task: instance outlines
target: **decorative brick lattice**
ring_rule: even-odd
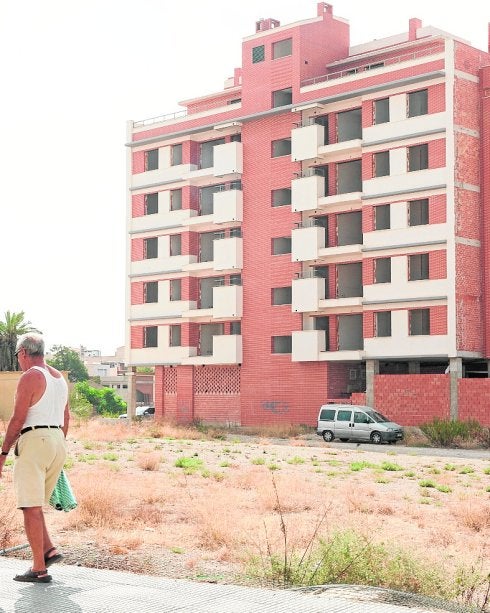
[[[207,367],[196,367],[194,381],[194,394],[201,394],[226,395],[240,394],[240,371],[239,367]]]
[[[164,388],[165,394],[177,394],[177,369],[173,368],[165,368]]]

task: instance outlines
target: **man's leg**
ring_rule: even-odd
[[[32,570],[35,571],[46,570],[46,565],[44,559],[45,546],[44,541],[44,535],[46,531],[42,507],[26,507],[22,509],[24,517],[24,523],[26,535],[33,554],[33,563]]]
[[[56,546],[54,545],[48,532],[45,520],[44,513],[42,513],[43,527],[43,548],[44,554],[46,557],[46,553],[49,552],[48,559],[57,556],[59,556],[58,559],[62,559],[61,558],[58,553]]]

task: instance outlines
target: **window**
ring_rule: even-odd
[[[374,214],[375,230],[381,230],[390,229],[390,205],[389,204],[385,205],[379,205],[374,207]]]
[[[280,189],[272,190],[272,207],[278,207],[292,204],[291,203],[291,188],[282,188]]]
[[[378,258],[374,260],[375,268],[375,283],[391,283],[391,258],[387,257],[388,258]]]
[[[428,199],[421,199],[419,200],[415,200],[408,203],[408,213],[409,221],[408,219],[409,226],[425,225],[429,223],[429,214]]]
[[[144,215],[157,214],[158,212],[158,193],[152,193],[150,194],[146,194],[144,198]]]
[[[272,107],[274,108],[288,105],[292,104],[292,87],[272,92]]]
[[[371,70],[383,67],[385,65],[383,61],[379,62],[377,62],[366,66],[366,70]]]
[[[230,324],[230,335],[241,335],[241,322],[239,321],[232,321]]]
[[[352,418],[352,411],[350,410],[339,410],[337,414],[337,421],[346,422],[350,422]]]
[[[429,254],[417,254],[415,255],[409,255],[409,281],[429,279]]]
[[[221,185],[214,185],[202,187],[199,190],[199,197],[200,215],[208,215],[213,214],[214,210],[214,194],[217,192],[222,190],[225,186],[220,184]]]
[[[242,279],[241,274],[232,274],[231,276],[230,274],[229,285],[232,286],[241,286],[242,284]]]
[[[255,47],[252,48],[252,63],[257,63],[261,62],[265,60],[265,48],[264,44],[259,46]]]
[[[382,312],[377,312],[375,322],[375,333],[377,337],[391,337],[391,311],[384,311]]]
[[[341,194],[345,193],[358,192],[362,191],[361,160],[354,160],[337,164],[337,193]]]
[[[279,288],[272,288],[272,305],[290,305],[292,302],[292,287],[283,287]]]
[[[174,279],[170,280],[170,301],[180,301],[181,299],[181,294],[182,280],[180,279]]]
[[[430,309],[417,309],[409,311],[409,335],[430,335]]]
[[[172,166],[181,165],[182,163],[182,144],[176,144],[171,146],[171,164]]]
[[[362,215],[361,211],[354,211],[346,213],[340,213],[336,216],[337,234],[337,246],[357,244],[362,244],[363,240],[362,229]]]
[[[374,176],[379,177],[388,176],[390,173],[390,162],[389,151],[382,151],[384,152],[374,153]]]
[[[337,113],[337,141],[342,142],[362,138],[362,132],[361,109],[359,108]]]
[[[172,347],[176,347],[181,346],[181,325],[170,325],[169,328],[170,328],[169,333],[170,331],[169,340],[169,346]]]
[[[272,353],[278,354],[291,353],[292,351],[292,335],[286,336],[272,336]]]
[[[420,145],[416,145],[408,148],[408,170],[409,172],[421,170],[428,168],[428,144],[424,144]]]
[[[241,103],[241,98],[234,98],[236,99],[231,99],[227,101],[227,105],[229,105]],[[231,140],[231,142],[240,142],[241,138],[241,135],[232,135]],[[239,138],[233,138],[237,136],[239,136]]]
[[[182,238],[181,234],[170,235],[170,256],[177,256],[182,254]]]
[[[180,210],[182,209],[182,189],[178,189],[174,190],[171,190],[170,195],[170,209],[171,211]]]
[[[224,286],[225,281],[224,277],[208,277],[199,279],[199,309],[208,309],[214,307],[214,295],[213,288],[218,287]]]
[[[159,152],[158,148],[153,150],[149,150],[145,152],[145,171],[149,171],[153,170],[158,169],[158,164]]]
[[[390,121],[389,106],[389,98],[384,98],[375,101],[374,106],[374,125],[385,123]]]
[[[428,89],[416,91],[408,94],[408,117],[413,117],[428,114]]]
[[[154,303],[158,302],[158,284],[157,280],[152,282],[148,282],[144,283],[144,303]]]
[[[153,347],[158,347],[158,326],[145,326],[144,329],[144,348]]]
[[[210,168],[214,166],[214,147],[225,143],[225,139],[221,138],[201,143],[200,148],[200,169]]]
[[[320,419],[322,421],[333,421],[335,417],[335,410],[333,409],[323,409],[321,410]]]
[[[289,155],[291,154],[291,138],[286,138],[272,141],[272,154],[271,154],[273,158],[278,157]]]
[[[329,351],[330,347],[329,346],[329,320],[328,316],[324,316],[320,317],[314,317],[314,324],[315,330],[321,331],[324,333],[325,345],[325,351]]]
[[[212,261],[214,257],[214,247],[213,243],[215,238],[215,232],[209,232],[205,233],[199,233],[199,261],[202,262]]]
[[[144,259],[151,259],[158,258],[158,238],[155,237],[144,239]]]
[[[241,142],[242,140],[241,133],[236,133],[238,134],[232,134],[230,137],[230,142]],[[233,103],[241,102],[241,99],[236,99],[238,100],[233,101]]]
[[[281,237],[277,238],[272,238],[272,255],[288,254],[291,253],[291,237]]]
[[[272,55],[273,59],[277,59],[283,57],[292,55],[292,39],[290,38],[284,40],[273,43],[272,48]]]
[[[241,227],[230,228],[229,234],[230,238],[237,237],[237,238],[241,238],[242,236],[242,231]]]

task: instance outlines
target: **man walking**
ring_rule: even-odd
[[[44,358],[44,341],[40,335],[29,333],[19,337],[16,348],[19,364],[24,373],[18,383],[13,414],[8,425],[0,456],[0,474],[11,447],[15,444],[14,485],[18,508],[23,511],[25,531],[33,556],[33,566],[23,574],[13,577],[17,581],[39,583],[49,583],[52,578],[47,572],[47,567],[63,558],[53,544],[46,527],[42,505],[48,503],[64,464],[66,453],[65,439],[69,423],[68,388],[65,380],[60,372],[46,364]]]

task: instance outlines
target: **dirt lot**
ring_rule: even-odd
[[[351,529],[373,541],[394,544],[452,574],[460,564],[477,567],[487,574],[490,570],[490,460],[411,455],[391,446],[371,450],[322,443],[310,448],[302,438],[288,440],[288,444],[273,444],[270,439],[240,440],[231,436],[226,440],[206,439],[199,432],[155,424],[112,424],[93,422],[71,428],[66,468],[80,507],[68,513],[49,510],[46,517],[52,533],[65,556],[65,563],[208,581],[243,583],[250,581],[245,572],[250,556],[267,556],[267,551],[283,551],[284,537],[280,520],[283,515],[289,548],[302,552],[320,523],[319,536],[327,537],[338,530]],[[0,485],[0,548],[24,542],[20,513],[14,509],[10,465]]]

